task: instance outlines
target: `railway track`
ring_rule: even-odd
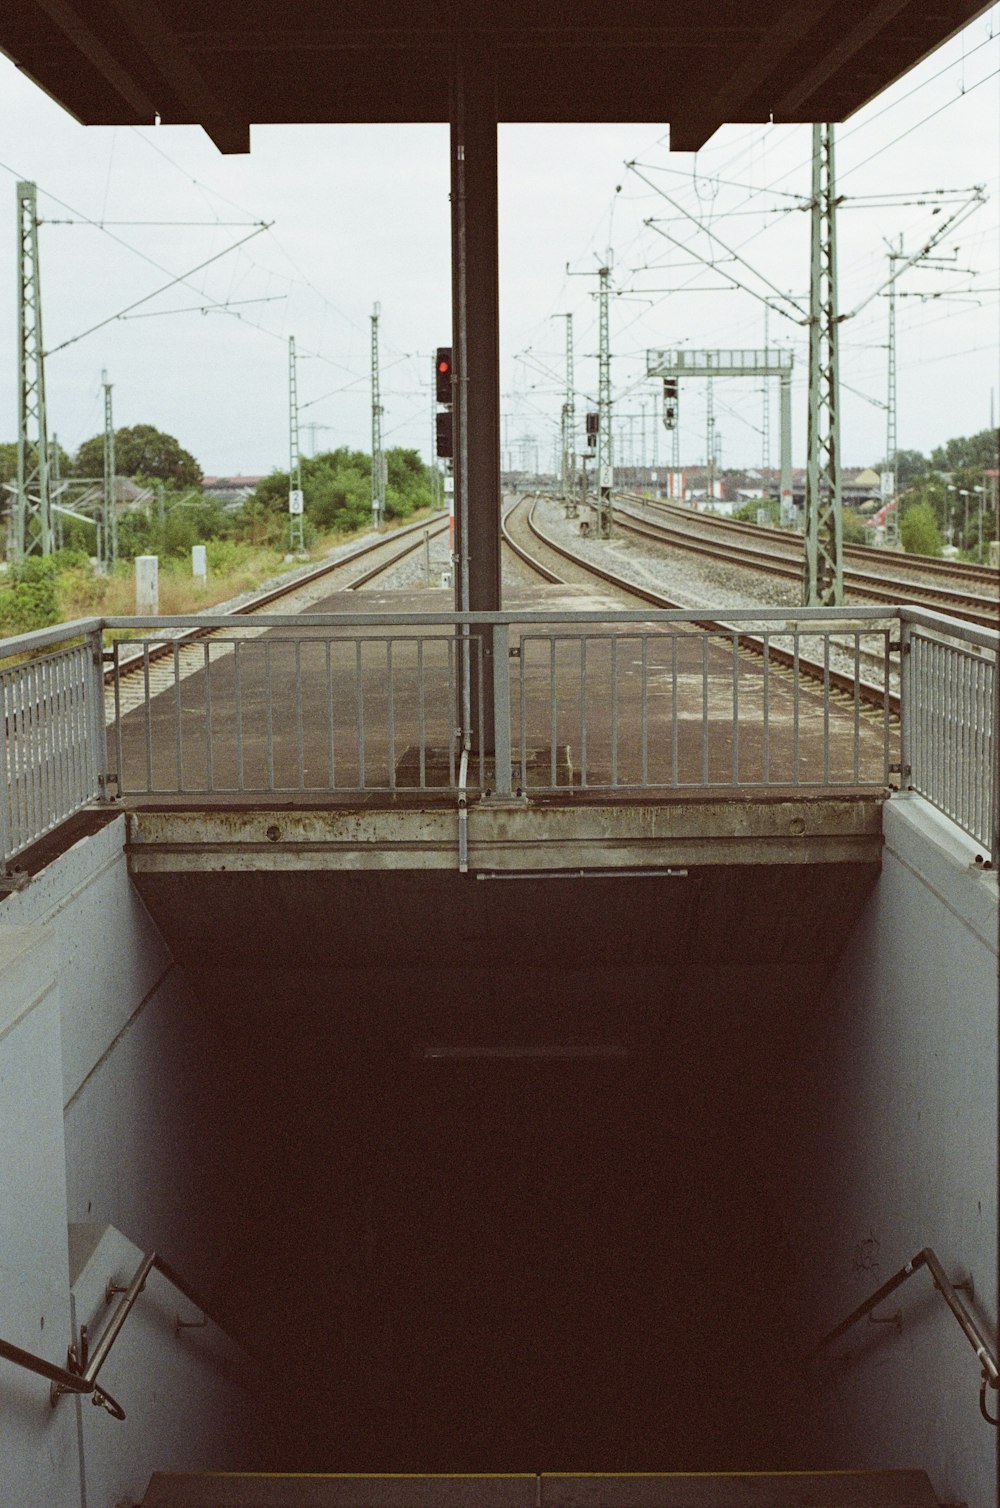
[[[804,565],[802,545],[783,532],[752,525],[713,520],[710,524],[688,510],[638,499],[635,506],[616,505],[614,512],[617,527],[627,533],[663,545],[683,549],[731,566],[800,582]],[[994,627],[1000,610],[997,594],[998,572],[982,567],[968,566],[961,572],[948,572],[949,578],[963,584],[952,586],[891,576],[860,568],[873,560],[885,565],[885,553],[865,547],[849,547],[845,548],[844,587],[855,600],[896,605],[921,605],[985,627]],[[939,562],[921,561],[914,574],[940,578],[944,573]],[[653,520],[635,509],[654,507],[676,521],[672,524]],[[910,570],[912,560],[920,558],[908,556],[905,569]],[[994,587],[993,594],[975,588]],[[857,567],[846,563],[857,559]]]
[[[422,548],[425,533],[436,539],[449,528],[447,516],[437,516],[395,529],[392,535],[368,542],[332,561],[327,561],[248,598],[230,610],[234,617],[250,618],[280,602],[292,613],[310,607],[316,584],[323,583],[329,590],[358,591]],[[203,669],[209,640],[220,635],[220,629],[195,629],[174,632],[166,631],[164,637],[123,657],[116,648],[105,652],[112,662],[105,674],[105,712],[108,723],[190,673]]]
[[[874,546],[847,544],[844,548],[845,558],[860,564],[884,565],[887,559],[904,568],[916,580],[922,577],[934,577],[956,582],[978,583],[988,590],[1000,588],[1000,569],[957,560],[947,561],[936,558],[898,553]],[[687,506],[661,499],[653,499],[636,492],[622,492],[623,498],[682,521],[695,522],[716,533],[727,533],[747,539],[756,538],[774,544],[783,542],[798,550],[797,537],[788,531],[721,516],[697,513]]]
[[[571,550],[544,533],[534,518],[538,500],[526,497],[507,513],[502,522],[503,541],[521,561],[546,581],[553,584],[571,584],[595,579],[632,599],[662,610],[689,610],[685,604],[680,604],[649,588],[638,585],[590,561],[584,561]],[[857,674],[844,672],[827,663],[814,661],[768,642],[766,652],[771,664],[826,685],[841,697],[857,698],[864,706],[884,716],[886,696],[882,686],[863,681]],[[765,654],[764,642],[760,637],[719,620],[692,617],[692,626],[711,632],[735,636],[742,650],[758,660]],[[532,551],[540,549],[543,554],[570,565],[571,574],[567,575]],[[899,694],[890,690],[887,707],[892,718],[899,717]],[[531,549],[524,543],[526,534],[532,539]]]

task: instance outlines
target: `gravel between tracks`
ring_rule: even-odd
[[[756,584],[745,569],[732,567],[680,550],[618,532],[609,542],[581,537],[578,519],[565,519],[562,504],[542,498],[535,515],[540,530],[587,561],[602,566],[643,587],[662,592],[681,607],[700,610],[758,606],[791,607],[800,605],[800,592],[796,584],[762,575]]]

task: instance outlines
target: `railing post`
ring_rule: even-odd
[[[911,785],[911,768],[913,753],[912,704],[912,675],[911,662],[912,626],[905,614],[905,609],[900,609],[900,790],[907,790]]]
[[[4,677],[0,675],[0,878],[9,873],[9,860],[13,844],[11,829],[11,803],[13,799],[13,784],[9,774],[7,748],[13,724],[12,712],[8,711]]]
[[[509,623],[493,624],[492,633],[493,661],[493,730],[495,759],[494,792],[499,797],[510,797],[512,793],[511,716]]]
[[[997,789],[1000,778],[1000,645],[992,661],[992,725],[990,731],[991,756],[988,789],[991,806],[990,819],[991,863],[994,870],[1000,869],[1000,794]]]
[[[104,701],[103,631],[99,628],[88,633],[86,643],[88,682],[88,699],[91,707],[90,730],[91,756],[91,785],[94,800],[104,803],[110,801],[107,765],[107,746]]]

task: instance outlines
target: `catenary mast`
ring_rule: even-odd
[[[289,336],[289,539],[290,549],[293,554],[304,552],[304,503],[299,436],[299,417],[297,387],[297,366],[295,336]]]
[[[37,187],[33,182],[19,181],[16,188],[18,235],[18,420],[17,467],[12,546],[13,559],[20,559],[36,548],[45,556],[53,551],[50,503],[50,490],[38,236]]]
[[[381,304],[375,302],[371,317],[371,433],[372,437],[371,480],[371,501],[372,525],[377,528],[384,521],[386,484],[386,465],[382,447],[382,422],[383,410],[380,394],[379,341],[378,330]]]
[[[837,285],[836,200],[833,125],[816,123],[813,128],[807,462],[805,509],[805,563],[804,602],[809,606],[842,605],[843,599],[842,531],[839,414],[839,318]]]

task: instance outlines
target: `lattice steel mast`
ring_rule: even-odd
[[[562,481],[565,516],[569,518],[578,516],[578,508],[575,484],[576,461],[575,440],[576,423],[575,416],[573,325],[573,313],[567,313],[564,317],[566,321],[566,339],[565,372],[566,394],[562,410]]]
[[[104,517],[103,540],[103,558],[107,564],[114,563],[118,554],[116,462],[112,402],[112,385],[107,379],[107,371],[102,371],[101,379],[104,397],[103,491]]]
[[[12,556],[18,560],[36,548],[45,556],[53,551],[50,503],[50,484],[44,370],[36,184],[20,180],[16,188],[18,231],[18,422],[16,489],[12,538]]]
[[[371,317],[371,451],[371,499],[372,525],[377,528],[383,521],[385,512],[386,468],[382,445],[382,416],[384,411],[381,405],[378,338],[378,328],[380,313],[380,304],[375,302]]]
[[[807,450],[804,601],[809,606],[842,605],[843,599],[842,527],[839,416],[839,317],[837,285],[836,200],[833,125],[816,123],[813,128],[809,337],[809,394]]]
[[[598,403],[599,420],[598,441],[598,498],[597,521],[599,538],[609,538],[611,531],[613,478],[612,399],[610,364],[609,304],[610,300],[610,267],[602,266],[600,270],[599,309],[599,380]]]
[[[684,490],[681,481],[680,456],[679,405],[679,387],[674,408],[674,421],[671,427],[671,450],[670,457],[671,477],[669,489],[670,498],[676,497],[683,501]]]
[[[289,340],[289,545],[292,553],[304,553],[304,499],[302,483],[297,385],[297,367],[295,337],[290,335]]]
[[[770,384],[765,378],[762,391],[762,469],[766,497],[771,498],[771,482],[770,477],[771,459],[770,412]],[[765,304],[764,315],[764,349],[767,350],[769,345],[769,309]]]
[[[885,470],[888,474],[888,486],[884,488],[882,497],[885,545],[894,546],[898,539],[898,525],[896,499],[898,483],[897,476],[897,356],[896,333],[896,288],[895,263],[903,258],[903,238],[900,234],[896,248],[891,248],[888,256],[890,277],[888,292],[888,358],[886,419],[887,429]]]
[[[713,500],[715,488],[716,447],[716,438],[714,404],[714,382],[710,376],[707,383],[706,408],[706,494],[709,504]]]

